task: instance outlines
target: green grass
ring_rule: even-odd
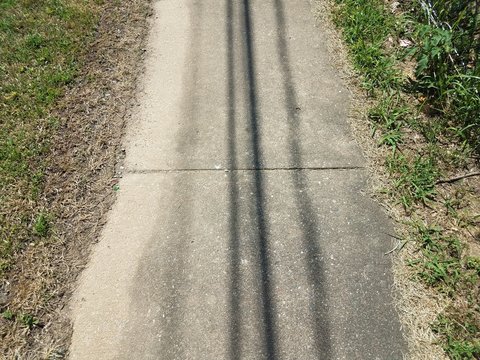
[[[33,226],[33,233],[38,236],[40,237],[44,237],[48,236],[50,228],[50,225],[49,216],[42,212],[42,213],[38,214],[38,215]]]
[[[474,359],[480,357],[480,312],[478,300],[480,296],[480,289],[478,285],[480,281],[480,257],[463,256],[464,249],[460,241],[453,235],[446,235],[444,229],[437,226],[426,226],[422,224],[416,224],[418,231],[417,240],[421,246],[423,257],[418,263],[413,263],[421,280],[453,299],[451,305],[436,320],[432,325],[433,330],[442,335],[444,342],[444,348],[447,354],[453,359]]]
[[[479,150],[480,128],[480,74],[477,60],[470,50],[476,40],[465,28],[480,30],[474,16],[462,16],[474,10],[465,0],[457,2],[433,0],[440,17],[447,18],[453,25],[451,30],[438,29],[423,23],[417,1],[407,2],[403,13],[394,15],[382,0],[334,0],[333,20],[342,31],[354,67],[362,79],[362,85],[375,103],[368,114],[373,134],[378,134],[378,144],[391,150],[384,161],[391,180],[388,191],[392,200],[402,205],[407,215],[417,220],[409,225],[410,238],[416,245],[421,256],[407,262],[417,273],[417,280],[452,299],[452,304],[430,326],[440,335],[446,354],[453,359],[480,359],[480,258],[466,255],[465,245],[456,233],[438,224],[426,222],[425,215],[431,207],[444,208],[450,223],[461,229],[472,230],[478,223],[478,216],[465,214],[462,189],[446,198],[438,196],[436,183],[445,172],[464,167],[472,154]],[[414,62],[415,78],[408,78],[400,70],[404,61]],[[412,40],[415,46],[406,50],[394,45],[399,38]],[[463,71],[458,71],[458,64],[465,64]],[[463,14],[456,19],[452,14]]]
[[[58,128],[59,120],[50,114],[65,89],[74,79],[81,65],[79,61],[84,50],[86,43],[93,33],[97,19],[98,0],[0,0],[0,210],[0,276],[9,269],[15,258],[15,253],[21,250],[23,246],[39,237],[49,237],[51,215],[47,216],[41,208],[45,169],[50,165],[46,161],[52,136]]]
[[[384,51],[384,45],[391,31],[396,25],[395,19],[387,14],[380,1],[364,0],[352,1],[348,1],[336,0],[338,6],[334,19],[337,25],[342,27],[345,41],[350,47],[354,65],[363,75],[363,84],[365,88],[371,92],[380,91],[387,91],[391,89],[397,89],[401,84],[401,77],[400,72],[394,67],[396,60],[394,54],[390,54]]]
[[[444,316],[440,316],[433,325],[434,331],[444,335],[446,338],[446,344],[445,349],[447,353],[451,358],[456,360],[471,359],[478,359],[480,356],[480,342],[476,336],[480,330],[478,326],[478,319],[473,318],[477,315],[470,313],[466,314],[468,315],[462,314],[461,318],[457,319],[453,318],[451,314],[449,317]]]
[[[388,96],[385,96],[380,99],[376,106],[375,106],[369,110],[369,117],[372,123],[372,129],[374,134],[378,129],[381,129],[383,133],[379,141],[379,145],[386,145],[392,147],[394,154],[402,142],[404,135],[402,130],[409,115],[409,109],[403,105],[401,99],[397,96],[392,95]]]
[[[403,155],[396,153],[392,153],[386,160],[386,166],[392,177],[393,185],[397,193],[396,196],[407,211],[417,202],[421,202],[425,204],[436,196],[435,183],[439,175],[439,171],[436,166],[434,158],[430,156],[424,156],[418,155],[412,158],[408,158]]]

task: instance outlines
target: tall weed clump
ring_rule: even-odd
[[[415,85],[417,90],[426,95],[427,102],[436,111],[442,115],[455,126],[456,132],[478,152],[480,151],[480,0],[414,0],[414,15],[417,19],[414,34],[416,45],[413,50],[417,63]]]

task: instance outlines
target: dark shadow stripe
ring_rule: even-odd
[[[312,300],[313,314],[313,323],[317,356],[318,359],[331,359],[330,327],[328,315],[327,294],[325,287],[325,273],[322,250],[319,245],[321,237],[317,215],[307,191],[309,186],[305,173],[300,171],[291,172],[295,199],[298,211],[298,219],[302,225],[302,238],[306,252],[306,266],[308,274],[308,279],[314,290],[314,295]],[[283,88],[285,96],[285,105],[289,127],[289,150],[291,166],[302,168],[302,149],[299,140],[299,127],[301,119],[297,111],[298,105],[290,64],[290,58],[287,41],[284,4],[282,0],[274,0],[274,8],[276,21],[277,45],[277,53],[283,80]]]
[[[229,172],[229,226],[230,276],[229,301],[230,312],[229,337],[229,355],[230,359],[235,360],[241,359],[240,296],[241,296],[240,287],[240,255],[238,213],[238,181],[236,172]],[[236,145],[235,108],[236,104],[235,83],[235,69],[234,36],[233,21],[234,21],[232,0],[226,0],[226,26],[227,60],[227,102],[228,106],[227,127],[227,144],[229,164],[229,168],[236,168],[237,164]]]
[[[264,182],[262,172],[256,171],[254,174],[254,183],[255,201],[254,205],[257,224],[258,250],[258,254],[260,266],[261,294],[265,343],[265,350],[268,359],[276,359],[276,345],[275,322],[274,317],[275,311],[272,296],[272,286],[270,278],[271,272],[271,268],[268,255],[268,225],[265,216],[265,209]],[[253,154],[253,168],[258,169],[262,167],[261,141],[259,133],[259,127],[260,117],[258,112],[257,99],[257,89],[255,75],[255,59],[253,46],[254,42],[253,35],[253,29],[251,13],[251,8],[249,0],[243,0],[243,20],[244,32],[246,72],[246,94],[248,106],[248,117],[251,136],[251,147]]]

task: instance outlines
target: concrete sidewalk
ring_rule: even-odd
[[[390,259],[384,255],[392,246],[389,222],[377,204],[363,194],[367,174],[363,168],[364,160],[347,127],[348,93],[330,64],[322,31],[316,27],[308,0],[227,0],[223,1],[163,0],[156,3],[139,106],[127,133],[125,171],[117,201],[87,269],[83,274],[73,304],[74,331],[71,348],[71,359],[401,359],[405,346],[392,302]]]

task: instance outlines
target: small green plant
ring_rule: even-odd
[[[467,269],[472,270],[474,270],[480,277],[480,257],[477,257],[471,256],[466,259],[466,265]]]
[[[401,154],[394,153],[386,159],[387,168],[394,177],[394,186],[399,193],[402,204],[407,209],[411,207],[414,203],[419,201],[425,203],[436,195],[435,182],[439,175],[434,159],[430,157],[417,156],[413,160],[409,160]]]
[[[394,153],[403,139],[403,133],[402,128],[405,124],[405,121],[409,114],[408,108],[400,103],[402,102],[397,95],[391,95],[381,99],[376,106],[369,110],[369,117],[372,122],[373,134],[380,128],[382,131],[382,135],[379,142],[382,145],[386,145],[392,147]]]
[[[13,320],[14,318],[14,313],[8,309],[4,311],[1,314],[2,317],[7,320]]]
[[[441,102],[449,87],[449,58],[453,52],[452,35],[451,31],[442,29],[428,25],[419,25],[417,31],[416,37],[419,41],[412,51],[415,55],[417,61],[417,65],[415,72],[418,89],[430,96],[435,96],[437,100]]]
[[[450,102],[450,107],[449,118],[452,119],[457,126],[453,128],[457,137],[463,142],[463,148],[470,146],[475,153],[480,153],[480,65],[477,76],[469,75],[461,75],[453,76],[450,83],[450,87],[447,91],[447,96]]]
[[[49,216],[43,212],[38,215],[34,224],[33,230],[34,234],[41,237],[45,237],[48,235],[50,227]]]
[[[443,292],[450,294],[456,290],[457,283],[462,279],[462,263],[461,259],[463,248],[461,244],[457,238],[453,236],[448,236],[444,234],[444,230],[438,226],[428,226],[421,222],[413,224],[418,234],[417,238],[424,257],[420,263],[419,272],[420,278],[429,285],[437,287]]]
[[[21,323],[29,329],[31,329],[35,326],[39,325],[39,320],[32,315],[30,314],[21,314],[20,319]]]
[[[444,293],[450,294],[454,291],[461,276],[461,266],[457,260],[449,258],[445,258],[439,254],[427,253],[425,256],[426,258],[423,264],[423,268],[419,275],[428,285],[439,287]]]

